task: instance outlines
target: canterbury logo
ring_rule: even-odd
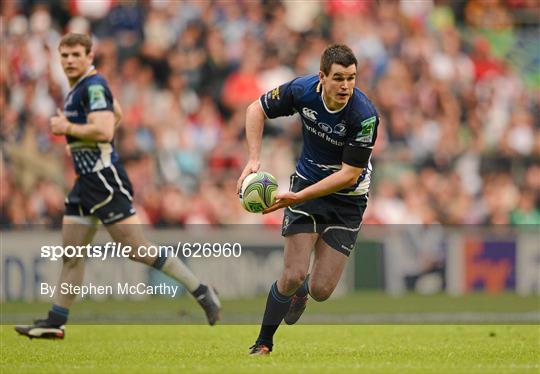
[[[303,115],[309,119],[313,121],[316,121],[316,116],[318,113],[314,110],[304,107],[302,110]]]

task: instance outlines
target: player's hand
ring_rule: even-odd
[[[51,130],[55,135],[64,135],[68,132],[67,131],[71,124],[60,109],[57,109],[57,115],[52,117],[50,120],[50,124]]]
[[[263,214],[267,214],[277,210],[283,208],[300,203],[302,201],[297,193],[291,192],[290,191],[282,193],[276,195],[276,200],[274,204],[262,212]]]
[[[237,194],[240,194],[243,181],[248,175],[257,172],[260,168],[260,163],[257,159],[257,161],[248,161],[248,162],[245,167],[237,182]]]

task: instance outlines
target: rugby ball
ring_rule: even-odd
[[[278,185],[276,179],[270,173],[264,172],[259,172],[248,175],[243,181],[240,194],[240,200],[243,206],[248,212],[255,213],[259,213],[272,205],[275,201],[275,197],[277,193]]]

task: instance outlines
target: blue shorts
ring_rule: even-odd
[[[111,166],[96,172],[79,176],[65,200],[65,215],[82,217],[95,216],[105,225],[113,224],[135,214],[135,210],[132,204],[132,197],[133,193],[132,186],[124,167],[119,162]]]
[[[281,235],[286,236],[301,233],[318,233],[327,244],[336,250],[348,256],[354,248],[368,199],[366,195],[347,195],[331,194],[292,206],[285,209]],[[298,192],[312,184],[296,174],[292,174],[290,191]]]

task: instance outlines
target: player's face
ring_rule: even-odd
[[[62,67],[66,75],[70,81],[76,80],[83,76],[90,67],[92,63],[93,57],[93,53],[91,52],[87,54],[84,46],[80,45],[73,46],[60,46],[60,55]]]
[[[324,99],[326,104],[330,110],[336,110],[341,108],[346,105],[351,96],[352,96],[356,78],[356,66],[353,64],[347,67],[333,63],[328,75],[326,75],[322,72],[319,73],[324,92]]]

